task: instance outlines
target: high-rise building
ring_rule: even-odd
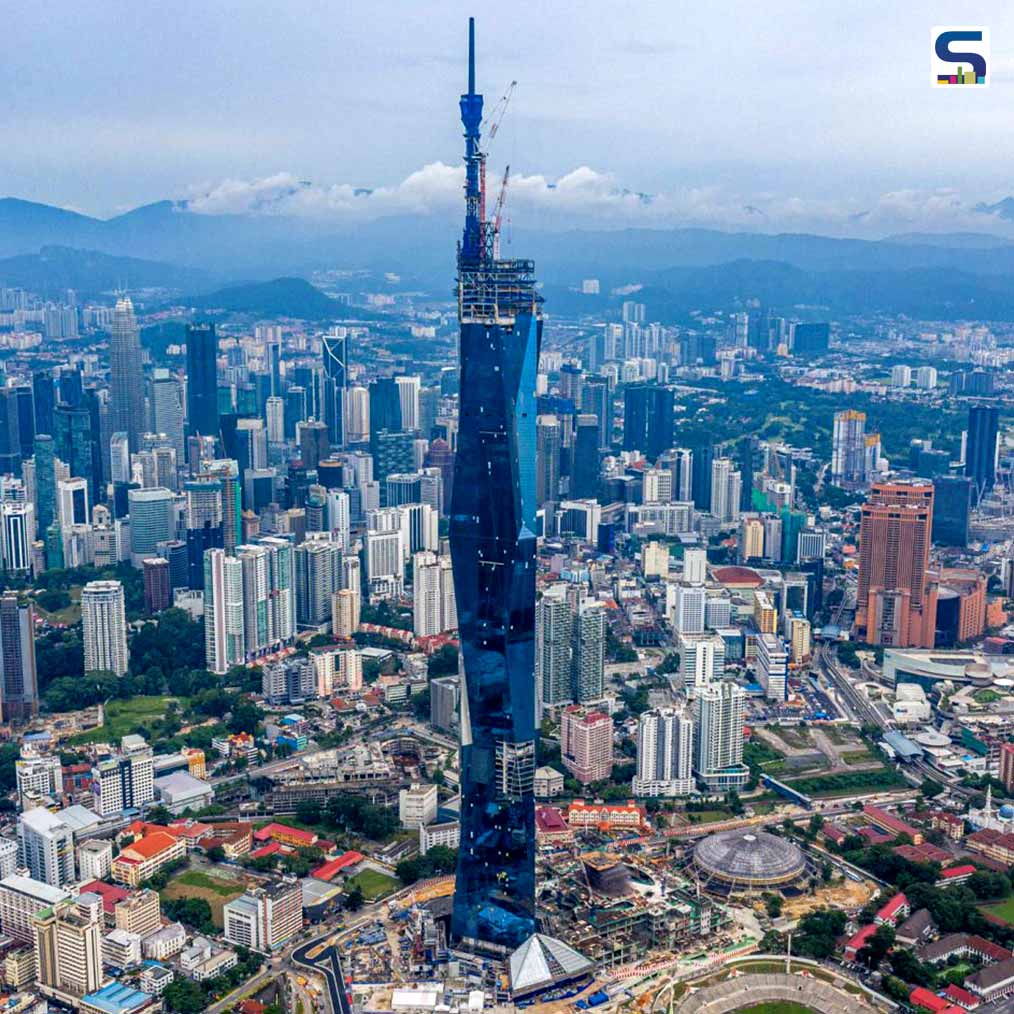
[[[581,784],[589,784],[608,779],[612,773],[613,723],[612,718],[603,712],[586,710],[574,704],[564,710],[561,722],[561,762]]]
[[[965,462],[965,474],[971,478],[973,483],[973,494],[976,504],[991,489],[995,481],[998,447],[999,408],[994,405],[972,405],[969,410]]]
[[[599,429],[597,417],[590,414],[579,414],[576,419],[576,428],[573,449],[573,461],[570,477],[570,495],[571,499],[595,498],[598,492],[600,467],[599,456]]]
[[[968,544],[969,518],[973,501],[973,481],[971,477],[949,475],[934,477],[934,496],[932,522],[932,538],[934,543],[944,546],[964,547]]]
[[[155,614],[169,607],[172,603],[172,587],[169,560],[162,557],[149,557],[144,559],[142,567],[143,571],[145,604],[146,611],[150,614]]]
[[[892,367],[891,376],[891,384],[893,387],[906,388],[910,386],[912,381],[912,372],[911,367],[905,364],[898,364]]]
[[[155,371],[152,383],[152,414],[155,433],[165,434],[176,453],[177,463],[183,463],[185,456],[183,393],[180,381],[166,370],[160,369]]]
[[[535,933],[534,788],[536,745],[534,674],[536,509],[535,453],[535,386],[542,332],[541,309],[530,260],[499,260],[495,222],[484,222],[480,182],[485,157],[479,146],[483,98],[475,92],[474,23],[470,21],[468,90],[459,103],[466,140],[466,218],[458,258],[458,310],[460,326],[460,401],[450,536],[462,661],[462,684],[460,842],[451,924],[452,937],[464,946],[487,947],[504,956]]]
[[[258,887],[227,903],[223,908],[224,936],[228,943],[262,951],[275,951],[300,931],[303,921],[301,888],[298,881],[287,879],[264,887]]]
[[[323,421],[326,426],[328,438],[332,446],[340,448],[345,446],[346,441],[348,374],[348,338],[347,329],[343,327],[333,327],[330,332],[321,338],[324,369],[323,386],[323,398],[324,404]]]
[[[33,503],[5,501],[0,504],[0,561],[4,571],[13,576],[27,576],[32,568],[32,545],[36,537],[35,509]]]
[[[66,891],[30,877],[15,873],[0,879],[0,928],[4,935],[22,944],[30,944],[34,941],[33,928],[34,915],[70,897]]]
[[[724,524],[738,521],[740,514],[742,479],[740,471],[735,468],[731,458],[715,458],[712,463],[710,512],[716,519]]]
[[[66,465],[69,475],[82,478],[87,484],[89,502],[95,503],[101,474],[96,462],[97,454],[96,434],[97,428],[93,429],[92,415],[87,407],[61,404],[54,409],[54,422],[55,456]]]
[[[874,483],[867,501],[862,506],[860,529],[860,554],[855,623],[857,636],[871,644],[898,647],[934,647],[938,587],[928,571],[934,496],[934,486],[929,482],[917,480],[912,482],[892,482]]]
[[[833,426],[831,467],[830,481],[836,485],[849,486],[864,485],[868,478],[866,468],[867,460],[865,430],[866,418],[865,412],[854,410],[844,410],[835,413]]]
[[[127,643],[124,591],[121,582],[114,580],[95,580],[87,583],[82,590],[81,601],[85,664],[85,672],[107,671],[122,677],[127,671],[129,658]]]
[[[27,869],[32,879],[57,887],[74,881],[75,877],[73,833],[71,827],[57,815],[42,807],[35,807],[22,813],[18,820],[19,866]]]
[[[7,722],[27,721],[38,713],[39,700],[34,641],[34,611],[30,602],[21,606],[15,593],[4,593],[0,598],[0,720]]]
[[[131,734],[122,738],[120,754],[100,756],[92,768],[93,810],[103,818],[121,813],[125,809],[140,809],[154,798],[153,750],[141,736]]]
[[[316,628],[328,622],[331,618],[333,594],[340,589],[340,575],[343,553],[341,544],[327,536],[316,536],[308,539],[294,548],[296,618],[298,626]]]
[[[541,415],[537,417],[536,430],[537,445],[535,457],[536,479],[536,502],[540,507],[549,502],[556,502],[559,497],[560,469],[560,459],[562,443],[562,429],[558,417],[554,415]]]
[[[114,430],[128,433],[129,446],[132,453],[141,449],[140,435],[144,430],[144,383],[142,354],[138,327],[131,300],[125,296],[117,300],[110,329],[109,347],[112,424]]]
[[[159,543],[175,538],[176,526],[173,494],[168,488],[131,489],[128,493],[130,524],[131,554],[136,567],[145,559],[159,555]]]
[[[786,698],[788,656],[782,639],[773,633],[760,633],[756,639],[756,670],[759,684],[763,689],[766,700],[784,702]]]
[[[39,912],[34,918],[33,926],[38,986],[43,995],[78,1010],[83,997],[98,990],[105,980],[102,964],[102,942],[103,916],[102,899],[98,894],[84,893]]]
[[[749,778],[749,771],[742,762],[744,741],[743,725],[746,694],[742,687],[721,679],[698,691],[694,701],[694,774],[704,786],[713,791],[727,791],[744,786]]]
[[[673,444],[674,390],[652,383],[629,384],[624,391],[624,421],[623,446],[625,450],[640,450],[649,460],[654,461]]]
[[[572,641],[571,658],[573,699],[580,704],[587,704],[601,700],[605,691],[604,667],[605,663],[606,623],[606,611],[602,602],[585,600],[579,603],[572,616]]]
[[[53,376],[50,370],[39,370],[33,374],[32,383],[36,435],[45,434],[52,435],[54,427],[55,392],[53,381]]]
[[[637,751],[637,772],[633,780],[632,791],[635,796],[677,796],[686,795],[693,791],[693,723],[691,717],[681,709],[664,708],[642,712],[638,722]]]
[[[402,422],[402,429],[406,431],[418,431],[420,427],[420,402],[421,380],[420,376],[400,376],[395,379],[399,394]]]
[[[219,438],[220,433],[217,378],[217,338],[214,324],[188,325],[186,333],[187,357],[186,361],[187,391],[187,431],[191,435]]]
[[[361,594],[358,587],[341,589],[334,594],[332,601],[332,632],[336,638],[351,638],[358,628],[360,620],[360,612]]]
[[[704,584],[707,579],[707,550],[702,548],[689,548],[684,550],[682,580],[688,584]]]
[[[571,650],[573,618],[564,585],[554,585],[547,589],[536,604],[535,643],[535,675],[536,685],[540,690],[539,700],[543,706],[553,707],[569,703],[573,700]]]
[[[680,634],[692,634],[703,633],[705,626],[705,613],[706,591],[702,584],[681,584],[675,585],[673,606],[671,614],[671,623],[674,631]]]
[[[612,445],[613,405],[607,378],[600,376],[585,376],[582,391],[581,411],[595,415],[598,423],[598,450],[606,450]]]

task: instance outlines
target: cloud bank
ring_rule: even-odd
[[[511,173],[505,215],[529,227],[552,228],[706,227],[768,232],[812,232],[835,236],[876,237],[908,232],[985,232],[1014,237],[1014,223],[987,205],[1004,195],[981,195],[970,201],[953,189],[901,189],[885,193],[870,201],[738,192],[723,186],[673,188],[652,195],[626,188],[611,174],[583,165],[555,178],[536,173]],[[453,214],[461,208],[464,168],[436,162],[421,167],[393,186],[367,187],[344,183],[321,185],[285,172],[254,180],[226,179],[218,183],[190,188],[185,197],[190,211],[202,214],[251,214],[289,216],[336,222],[370,221],[391,216]],[[492,209],[500,187],[501,175],[489,173],[487,206]]]

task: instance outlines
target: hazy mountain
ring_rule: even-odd
[[[206,272],[164,263],[60,246],[44,246],[38,253],[26,254],[0,259],[0,285],[30,290],[44,296],[55,296],[72,287],[83,297],[91,297],[123,287],[131,289],[162,288],[184,291],[208,288],[214,281]]]
[[[981,203],[975,206],[975,211],[987,214],[993,214],[1007,220],[1014,220],[1014,197],[1006,197],[992,204]]]
[[[184,305],[206,311],[221,310],[234,313],[247,313],[267,317],[289,317],[308,320],[347,319],[350,315],[349,308],[329,297],[304,279],[288,277],[227,287],[205,295],[188,297],[183,300]],[[362,318],[362,311],[355,310],[356,318]]]

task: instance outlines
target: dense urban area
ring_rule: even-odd
[[[487,201],[482,105],[470,52],[465,128],[465,215],[453,295],[347,266],[221,290],[197,302],[172,285],[66,286],[58,252],[36,286],[12,283],[0,261],[0,974],[10,1014],[62,1008],[89,1014],[431,1014],[496,1010],[795,1014],[888,1011],[1002,1014],[1014,1001],[1014,323],[769,303],[747,291],[675,315],[647,289],[574,276],[555,304],[529,260],[500,258],[500,218],[509,177]]]

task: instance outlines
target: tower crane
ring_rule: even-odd
[[[503,120],[517,84],[517,80],[512,80],[505,92],[491,109],[489,114],[483,121],[483,125],[489,123],[488,136],[488,142],[492,142],[496,135]],[[485,156],[480,163],[480,221],[485,221],[485,206],[486,196],[485,173]]]

